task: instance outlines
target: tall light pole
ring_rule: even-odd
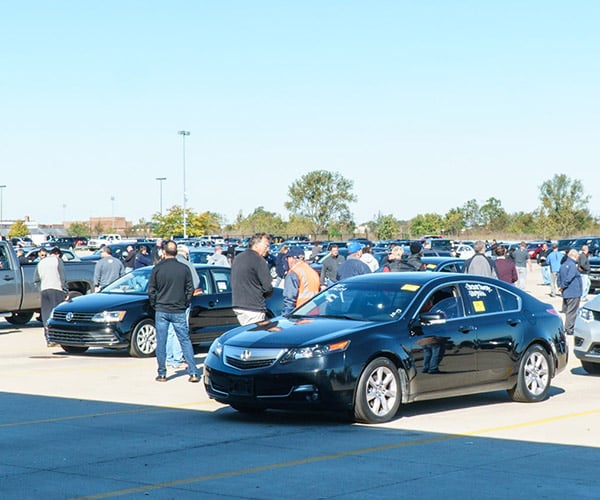
[[[3,220],[3,193],[4,189],[8,186],[4,185],[0,185],[0,236],[2,236]]]
[[[157,177],[156,180],[159,181],[160,185],[160,214],[162,217],[163,211],[163,181],[167,179],[166,177]]]
[[[190,132],[185,130],[181,130],[176,133],[182,136],[183,142],[183,231],[183,235],[184,239],[187,239],[187,209],[186,207],[187,203],[186,180],[186,161],[185,138],[190,135]]]

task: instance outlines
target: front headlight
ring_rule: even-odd
[[[581,319],[587,322],[590,322],[594,320],[594,312],[589,309],[583,308],[579,310],[579,315]]]
[[[209,353],[211,353],[220,358],[222,354],[223,348],[223,346],[219,340],[220,339],[215,339],[211,345],[209,349]]]
[[[346,350],[350,343],[350,339],[338,342],[320,345],[318,344],[313,346],[292,348],[285,353],[280,360],[281,363],[288,363],[296,360],[307,359],[324,356],[336,352],[342,352]]]
[[[96,314],[92,317],[92,322],[106,323],[119,322],[123,320],[126,314],[126,311],[103,311]]]

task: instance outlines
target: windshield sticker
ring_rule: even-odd
[[[415,291],[419,290],[420,286],[415,284],[404,284],[401,288],[402,291],[417,292]]]
[[[486,298],[489,294],[493,293],[493,288],[489,285],[478,283],[475,284],[471,283],[466,283],[466,287],[468,294],[471,298]]]
[[[399,308],[394,311],[390,313],[390,317],[393,319],[394,318],[402,313],[402,309]]]
[[[479,300],[472,302],[474,310],[476,313],[480,313],[485,312],[485,305],[483,301]]]
[[[434,269],[436,268],[436,264],[435,264],[429,263],[431,264],[427,264],[426,267],[428,269]]]

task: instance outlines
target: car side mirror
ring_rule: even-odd
[[[427,312],[419,315],[419,320],[421,325],[425,326],[436,325],[442,325],[446,323],[446,315],[442,312]]]

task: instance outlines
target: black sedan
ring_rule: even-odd
[[[60,345],[66,352],[81,353],[92,347],[127,349],[132,356],[143,357],[154,355],[156,346],[156,335],[154,323],[154,311],[150,305],[147,293],[147,287],[152,267],[145,267],[133,271],[118,279],[98,293],[78,297],[59,305],[53,310],[48,327],[49,340]],[[232,307],[232,298],[230,282],[230,268],[218,266],[196,265],[201,284],[194,294],[189,321],[191,342],[195,345],[209,346],[215,338],[224,332],[239,325]],[[272,296],[267,302],[269,316],[280,314],[283,309],[282,289],[275,289]]]
[[[214,341],[205,362],[204,385],[209,396],[240,411],[258,411],[266,409],[322,409],[348,411],[357,422],[380,423],[394,418],[401,403],[504,389],[514,401],[532,402],[546,399],[552,378],[566,366],[568,354],[562,320],[553,307],[514,287],[494,279],[454,273],[415,272],[411,273],[376,273],[354,277],[335,284],[295,310],[290,315],[231,330]]]

